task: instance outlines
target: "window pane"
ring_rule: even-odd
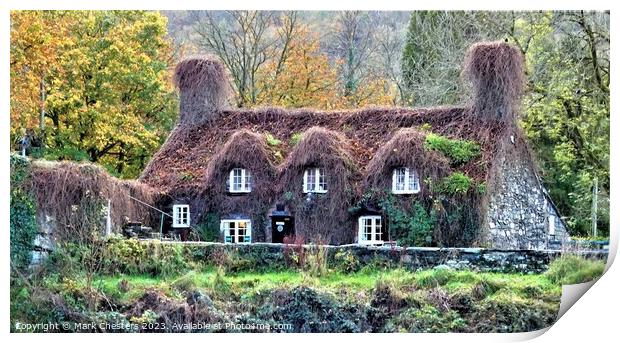
[[[409,175],[408,185],[408,189],[412,191],[416,191],[419,190],[419,180],[417,174],[412,170]]]
[[[405,190],[406,170],[406,168],[397,168],[399,169],[395,169],[396,179],[396,186],[395,190],[400,191],[401,191]]]
[[[251,186],[252,178],[250,173],[247,169],[246,171],[245,184],[245,190],[247,191],[251,190]]]
[[[319,188],[318,189],[322,191],[325,191],[326,189],[326,183],[325,176],[321,169],[316,169],[318,177]]]
[[[313,191],[315,190],[316,176],[314,168],[307,171],[307,178],[306,183],[307,187],[306,187],[308,191]]]

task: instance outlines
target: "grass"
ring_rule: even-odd
[[[443,268],[415,271],[398,268],[366,267],[356,272],[331,271],[323,274],[312,274],[306,271],[288,270],[227,272],[223,267],[208,266],[178,274],[161,273],[157,276],[137,274],[99,275],[93,280],[98,292],[89,291],[82,273],[51,273],[29,282],[36,285],[34,290],[24,284],[11,285],[11,315],[13,321],[58,320],[58,308],[65,308],[84,314],[129,320],[142,320],[140,316],[146,307],[155,316],[179,316],[178,309],[190,305],[190,299],[202,299],[199,311],[192,314],[210,322],[251,320],[261,322],[280,321],[297,323],[296,332],[310,331],[437,332],[451,331],[464,332],[510,332],[535,330],[551,325],[557,316],[562,284],[583,282],[601,276],[605,263],[568,255],[555,260],[546,274],[489,273]],[[106,301],[93,302],[93,294]],[[57,301],[60,297],[65,304],[58,307]],[[94,313],[89,304],[98,304]]]
[[[560,284],[574,284],[587,282],[599,278],[603,273],[606,265],[600,261],[587,260],[573,255],[566,255],[555,260],[550,264],[549,269],[546,274],[547,278],[553,282]]]
[[[100,276],[95,280],[95,284],[108,296],[119,302],[126,303],[136,300],[147,290],[156,289],[173,298],[182,298],[183,294],[194,289],[201,289],[218,291],[218,288],[228,288],[232,293],[257,292],[279,288],[286,288],[290,289],[301,286],[307,286],[331,292],[337,292],[343,289],[353,293],[371,290],[380,282],[388,283],[394,287],[412,290],[429,290],[435,288],[441,288],[449,294],[477,291],[483,292],[485,296],[491,296],[501,290],[523,297],[530,297],[544,294],[559,295],[560,288],[543,275],[530,275],[487,273],[478,273],[469,271],[437,270],[430,270],[415,272],[399,269],[385,271],[361,272],[347,274],[336,272],[320,277],[313,277],[308,274],[292,271],[264,272],[241,272],[233,274],[225,274],[212,268],[198,272],[192,271],[179,277],[156,277],[145,275]],[[119,283],[123,280],[127,281],[129,290],[125,292],[120,290]]]

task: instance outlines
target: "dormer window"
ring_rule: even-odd
[[[172,228],[186,228],[190,227],[190,216],[189,205],[173,205],[173,221]]]
[[[310,168],[305,170],[303,180],[303,193],[327,193],[327,189],[325,176],[323,172],[320,168]]]
[[[230,171],[229,180],[229,193],[247,193],[251,192],[251,186],[252,180],[250,171],[242,168],[235,168]]]
[[[418,193],[420,190],[420,185],[419,178],[416,172],[412,169],[404,167],[394,169],[393,173],[392,186],[392,192],[395,194],[409,194]]]

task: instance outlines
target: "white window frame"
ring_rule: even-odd
[[[382,217],[377,215],[371,215],[369,216],[360,216],[358,219],[358,244],[363,245],[381,245],[385,242],[382,239],[376,239],[382,235],[383,226]],[[372,239],[368,240],[366,230],[368,220],[370,220],[370,232],[371,238]]]
[[[191,220],[190,219],[190,209],[189,205],[183,204],[173,205],[173,219],[172,228],[186,228],[190,227]]]
[[[304,171],[303,182],[303,193],[327,193],[328,190],[327,187],[326,177],[321,168],[309,168]],[[313,182],[309,182],[312,178]]]
[[[232,243],[245,244],[252,243],[252,231],[251,220],[247,219],[226,219],[221,221],[220,225],[220,229],[224,234],[224,243]],[[245,229],[246,231],[244,235],[239,235],[239,229],[241,228],[241,224],[245,224]],[[234,222],[235,226],[232,231],[230,226]]]
[[[229,185],[228,189],[230,193],[250,193],[252,186],[252,180],[251,173],[247,169],[243,168],[233,168],[229,174]],[[240,178],[240,182],[235,182],[236,177]],[[234,172],[238,171],[240,175],[236,176]],[[235,185],[239,185],[239,188],[235,188]]]
[[[419,177],[416,171],[407,167],[401,167],[393,169],[392,182],[392,194],[413,194],[417,193],[421,190]],[[400,176],[404,176],[404,185],[403,189],[398,189],[399,184],[403,184],[398,180]]]

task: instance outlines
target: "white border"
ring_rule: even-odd
[[[347,9],[370,10],[455,9],[517,10],[568,10],[572,9],[611,10],[611,36],[616,37],[617,33],[615,17],[617,2],[597,0],[586,1],[580,0],[546,1],[523,0],[518,2],[502,1],[459,0],[429,1],[373,1],[369,0],[337,1],[320,0],[295,2],[290,0],[278,0],[261,2],[249,0],[230,0],[219,2],[180,0],[173,1],[153,0],[141,0],[129,2],[125,0],[112,0],[96,2],[73,0],[60,2],[27,0],[16,1],[11,0],[1,2],[2,16],[1,35],[3,53],[0,59],[2,78],[4,85],[1,89],[0,101],[3,111],[0,122],[4,147],[2,170],[2,186],[6,195],[9,188],[8,148],[9,144],[9,68],[9,9],[206,9],[288,9],[311,10],[340,10]],[[618,286],[620,280],[618,267],[611,266],[618,245],[618,196],[620,189],[616,180],[618,158],[617,153],[619,145],[617,118],[611,115],[611,178],[611,228],[610,260],[607,273],[560,320],[537,340],[544,342],[571,341],[606,341],[615,336],[620,305]],[[468,335],[446,334],[416,334],[415,338],[407,334],[393,334],[388,337],[381,335],[356,335],[355,339],[362,342],[386,339],[405,342],[414,339],[451,342],[455,340],[466,342],[491,342],[507,340],[511,341],[532,338],[542,333],[525,334],[474,334]],[[5,284],[1,327],[4,333],[8,333],[9,311],[8,277],[9,273],[9,249],[4,250],[1,276]],[[288,335],[276,335],[262,334],[251,336],[252,340],[275,342],[305,342],[315,341],[319,336],[298,334]],[[182,340],[203,341],[211,339],[238,339],[237,333],[224,336],[182,335]],[[87,337],[83,334],[69,335],[46,335],[44,340],[81,341]],[[9,228],[8,197],[4,196],[0,198],[0,205],[4,211],[4,228]],[[42,336],[31,334],[16,334],[9,339],[40,341]],[[113,335],[114,340],[145,339],[144,335]],[[109,341],[111,337],[107,334],[87,336],[89,340]],[[611,68],[612,90],[618,81],[618,68]],[[148,339],[167,340],[171,338],[163,335],[149,335]],[[611,93],[612,110],[618,100],[618,93]],[[615,45],[611,44],[611,60],[617,60]],[[4,229],[5,244],[9,244],[9,230]],[[329,338],[337,339],[339,335],[329,335]]]

